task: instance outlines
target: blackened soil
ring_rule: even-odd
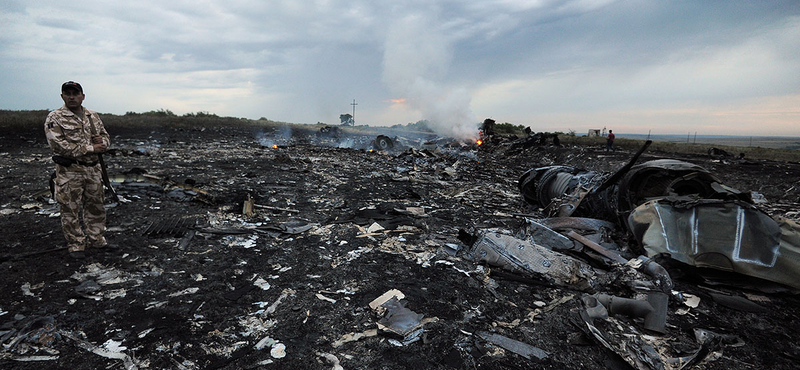
[[[132,177],[115,188],[128,201],[108,207],[108,239],[120,248],[115,252],[91,251],[85,261],[73,261],[67,255],[56,207],[49,199],[46,183],[53,167],[47,145],[39,132],[3,132],[0,138],[0,255],[0,337],[3,343],[0,366],[5,369],[79,369],[126,368],[175,369],[333,369],[332,354],[344,369],[583,369],[627,367],[618,357],[586,336],[577,317],[582,292],[563,287],[532,284],[492,276],[492,281],[472,262],[448,253],[452,246],[466,247],[457,234],[492,228],[515,230],[524,223],[519,214],[543,215],[520,200],[516,179],[529,168],[557,164],[610,172],[624,165],[633,153],[621,151],[605,154],[600,148],[540,146],[510,150],[501,143],[479,148],[396,150],[390,153],[332,147],[329,140],[313,137],[282,138],[276,150],[264,144],[271,133],[234,128],[198,130],[121,131],[110,127],[116,154],[105,156],[112,176],[145,171],[146,177]],[[738,337],[744,345],[726,346],[718,359],[698,366],[709,369],[795,369],[800,359],[798,301],[793,295],[747,292],[763,310],[748,312],[719,305],[709,295],[717,291],[742,296],[740,289],[706,285],[676,272],[677,290],[701,297],[700,306],[678,316],[679,303],[671,302],[666,340],[673,358],[698,349],[692,329],[703,328]],[[798,164],[699,157],[681,158],[704,166],[732,187],[760,192],[768,202],[763,206],[769,213],[797,218],[799,168]],[[404,292],[406,307],[425,316],[424,333],[420,341],[398,347],[384,333],[338,344],[344,336],[374,329],[379,318],[367,304],[391,288]],[[496,333],[537,347],[549,353],[545,359],[529,358],[493,347],[475,334],[482,331]],[[243,216],[243,205],[250,195],[255,205],[253,216]],[[635,248],[621,230],[616,241],[633,252]],[[114,344],[124,347],[115,359],[98,347],[113,348]],[[192,224],[196,235],[172,223],[178,219]],[[366,231],[376,221],[391,230]],[[664,153],[646,153],[642,160],[667,157]],[[308,224],[310,229],[299,232],[291,227]],[[285,346],[285,357],[280,357],[277,343]]]

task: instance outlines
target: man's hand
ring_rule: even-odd
[[[101,143],[102,144],[93,144],[93,153],[102,153],[106,151],[107,150],[107,146],[106,145]]]
[[[96,153],[102,153],[106,151],[107,147],[101,135],[93,135],[91,139],[93,147],[93,152]]]

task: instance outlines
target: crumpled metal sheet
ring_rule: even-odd
[[[393,297],[381,305],[386,311],[385,315],[378,323],[378,329],[388,333],[394,334],[402,339],[404,345],[412,343],[420,339],[423,331],[423,325],[421,321],[425,316],[408,309],[397,297]]]
[[[705,267],[734,272],[779,283],[800,289],[800,247],[797,243],[800,238],[798,225],[784,222],[780,225],[765,213],[750,205],[740,202],[709,200],[682,202],[667,198],[647,202],[634,209],[629,216],[628,223],[631,231],[649,256],[667,252],[673,259],[698,267]]]
[[[518,239],[512,236],[484,230],[479,236],[469,252],[473,259],[494,266],[500,267],[511,272],[532,275],[536,277],[543,277],[557,284],[584,290],[592,289],[596,282],[596,274],[593,268],[584,262],[563,254],[548,249],[525,240]]]

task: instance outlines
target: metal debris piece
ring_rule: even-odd
[[[715,302],[723,306],[740,311],[756,313],[763,313],[768,312],[767,308],[756,303],[746,298],[738,296],[732,295],[709,292],[709,294]]]
[[[579,315],[585,325],[581,327],[587,335],[595,339],[605,347],[618,355],[633,368],[641,370],[655,370],[678,369],[678,366],[667,366],[667,362],[651,344],[646,341],[645,337],[634,331],[626,331],[625,328],[630,328],[630,325],[626,325],[613,317],[609,317],[606,308],[599,302],[595,296],[585,295],[580,299],[585,309],[580,310]],[[601,325],[594,324],[596,320],[606,321]],[[602,331],[598,326],[603,327]]]
[[[195,226],[195,218],[179,217],[173,217],[168,219],[153,221],[145,230],[143,234],[147,236],[154,237],[168,236],[177,237],[183,237],[187,231]]]
[[[483,231],[468,252],[472,260],[484,262],[492,266],[497,266],[514,273],[519,273],[536,277],[542,277],[557,284],[583,290],[592,290],[595,283],[595,272],[593,268],[584,262],[568,256],[511,236],[493,232]]]
[[[363,332],[355,333],[349,333],[344,335],[340,338],[331,344],[335,349],[346,343],[357,341],[363,338],[372,337],[378,335],[378,329],[370,329]]]
[[[648,292],[646,300],[640,300],[625,298],[603,294],[597,294],[594,296],[599,303],[602,304],[611,315],[620,314],[642,318],[644,319],[643,328],[663,334],[666,332],[666,320],[668,308],[669,297],[666,293],[660,292]]]
[[[402,340],[404,346],[419,340],[423,331],[423,325],[421,321],[424,316],[408,309],[395,297],[393,297],[381,305],[386,311],[383,318],[378,321],[378,329],[383,332],[397,337]]]
[[[628,260],[624,258],[615,252],[607,249],[594,242],[583,236],[571,230],[567,235],[572,238],[578,241],[582,244],[588,247],[612,261],[616,263],[625,264]]]
[[[106,358],[119,360],[123,363],[125,370],[137,370],[140,369],[134,359],[121,351],[114,351],[101,347],[95,345],[85,340],[81,339],[69,332],[61,330],[63,331],[60,331],[63,336],[72,340],[80,347],[90,352]]]
[[[273,232],[277,232],[283,234],[289,234],[293,235],[300,234],[309,230],[318,224],[309,222],[305,220],[299,219],[291,219],[291,220],[275,225],[272,224],[258,227],[257,230],[262,231]]]
[[[526,226],[524,230],[524,234],[532,239],[535,244],[544,246],[550,249],[557,250],[573,250],[577,249],[575,243],[565,236],[538,222],[527,218]]]
[[[369,307],[373,310],[377,310],[379,314],[383,313],[381,306],[391,298],[395,297],[399,300],[404,299],[405,295],[400,291],[396,289],[391,289],[369,303]]]
[[[534,357],[541,360],[547,358],[549,354],[545,351],[541,349],[525,343],[495,333],[479,332],[476,334],[483,339],[503,348],[526,358],[527,359]]]
[[[588,231],[599,231],[604,228],[608,230],[615,230],[616,225],[608,221],[593,218],[579,217],[553,217],[539,220],[537,222],[544,226],[557,231],[567,229],[572,229]]]
[[[191,241],[194,237],[196,235],[196,231],[194,230],[189,230],[183,237],[180,242],[178,246],[178,249],[182,251],[186,249]]]
[[[800,245],[791,245],[782,235],[791,234],[793,229],[800,230],[796,225],[786,224],[780,225],[765,213],[745,203],[714,200],[693,201],[669,198],[647,202],[634,209],[628,220],[632,232],[650,257],[666,252],[674,259],[693,266],[705,267],[734,272],[775,282],[800,289]]]
[[[243,204],[243,210],[242,212],[245,216],[250,217],[254,216],[254,200],[250,194],[248,194],[246,199]]]

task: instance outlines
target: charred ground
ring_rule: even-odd
[[[545,368],[558,369],[627,368],[624,362],[586,336],[576,315],[582,291],[497,277],[453,253],[454,246],[464,246],[458,235],[493,228],[516,230],[525,220],[520,215],[546,216],[523,202],[516,185],[520,174],[533,167],[559,164],[610,172],[628,162],[631,151],[604,153],[600,147],[536,145],[525,148],[503,140],[480,148],[400,148],[387,152],[330,147],[330,139],[312,135],[281,136],[276,150],[264,144],[264,138],[279,138],[274,130],[244,128],[124,130],[108,127],[117,153],[106,158],[111,176],[138,178],[116,188],[126,201],[108,208],[108,239],[120,249],[113,253],[91,253],[85,261],[72,261],[60,247],[65,246],[56,207],[45,190],[53,166],[44,137],[37,130],[0,132],[0,211],[1,247],[0,318],[3,349],[0,366],[11,369],[63,368],[67,369],[132,368],[175,369],[248,369],[252,368],[331,369],[337,360],[344,369],[488,369]],[[754,313],[724,307],[710,298],[709,292],[744,293],[739,289],[704,285],[688,271],[671,270],[677,289],[701,297],[701,305],[684,315],[675,314],[679,306],[671,304],[666,338],[676,352],[695,350],[692,329],[699,327],[737,336],[745,345],[725,348],[720,358],[697,367],[712,369],[793,369],[799,365],[797,298],[793,295],[747,292],[761,307]],[[704,166],[730,186],[763,194],[768,212],[797,219],[799,164],[793,163],[723,159],[705,156],[682,159]],[[367,304],[391,288],[404,292],[407,307],[427,319],[422,340],[398,347],[382,334],[344,342],[348,335],[374,329],[378,318]],[[492,346],[475,334],[479,332],[493,332],[537,347],[549,353],[545,359],[527,358]],[[243,216],[243,204],[249,195],[256,206],[254,216]],[[635,250],[622,230],[615,237],[621,246]],[[642,159],[671,157],[667,154],[647,152]],[[377,220],[386,230],[366,230]],[[191,224],[187,229],[170,224],[176,220]],[[114,344],[127,348],[121,351],[103,351]],[[108,353],[121,353],[129,358],[109,358]],[[622,288],[609,286],[609,293],[623,293]],[[278,343],[285,345],[285,357],[280,357]]]

